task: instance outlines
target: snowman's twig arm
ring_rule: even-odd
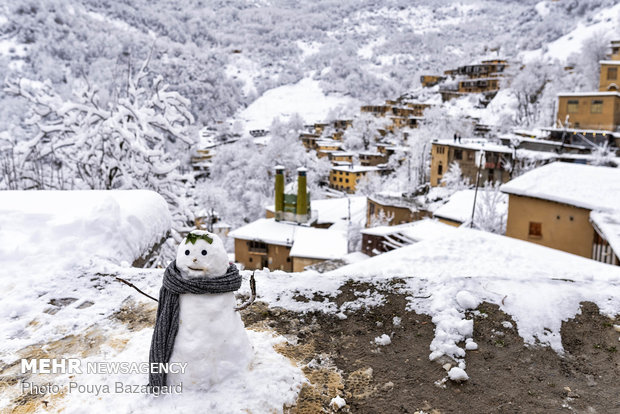
[[[115,279],[127,285],[132,287],[140,293],[149,298],[157,302],[158,302],[158,300],[151,296],[147,294],[131,283],[126,280],[119,277],[115,276]]]
[[[256,284],[254,276],[255,271],[251,274],[250,280],[251,296],[249,300],[242,304],[234,308],[236,311],[240,311],[245,309],[248,307],[255,301],[256,297]]]

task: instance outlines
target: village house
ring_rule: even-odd
[[[346,232],[341,229],[314,228],[309,225],[317,219],[311,212],[310,194],[307,190],[306,168],[298,168],[298,181],[285,186],[284,167],[278,165],[275,169],[275,203],[273,207],[273,217],[260,219],[232,231],[228,235],[234,239],[235,253],[235,260],[240,263],[247,269],[261,269],[266,267],[271,270],[302,271],[306,266],[328,260],[338,259],[347,254],[348,248]]]
[[[619,89],[620,81],[618,71],[620,67],[620,41],[613,41],[611,45],[611,51],[610,60],[603,60],[599,62],[600,68],[599,87],[598,92],[558,93],[557,115],[555,133],[563,136],[583,141],[592,145],[600,145],[606,142],[620,148],[620,135],[616,133],[620,123],[620,93]]]
[[[346,151],[333,151],[328,153],[328,158],[332,165],[341,165],[352,164],[355,153]]]
[[[480,64],[467,65],[445,71],[444,75],[453,79],[453,83],[446,85],[439,90],[444,101],[469,93],[481,93],[493,95],[501,88],[501,80],[504,76],[505,71],[508,66],[507,61],[502,59],[484,60]]]
[[[618,264],[618,238],[618,223],[620,216],[620,169],[559,162],[555,162],[527,172],[502,186],[501,191],[509,195],[509,202],[506,235],[512,237],[560,250],[606,263]]]
[[[480,168],[480,184],[487,181],[504,183],[510,179],[510,173],[504,167],[512,161],[513,150],[505,146],[491,143],[481,139],[463,139],[459,141],[444,139],[443,140],[433,140],[431,154],[431,173],[430,182],[431,186],[439,186],[444,175],[448,170],[452,162],[458,163],[461,169],[463,177],[467,177],[473,185],[476,181],[478,172]],[[484,160],[480,160],[484,153]]]
[[[389,158],[387,154],[374,151],[363,151],[358,154],[359,161],[362,166],[375,166],[387,163]]]
[[[374,256],[399,248],[419,242],[444,236],[455,230],[453,227],[447,226],[434,220],[427,219],[393,226],[378,226],[361,230],[362,238],[362,252],[369,256]]]
[[[330,171],[329,182],[329,187],[333,189],[350,193],[355,193],[359,181],[363,178],[373,175],[379,175],[381,171],[380,167],[353,165],[347,166],[333,166]]]
[[[414,197],[409,197],[401,193],[396,193],[380,192],[368,197],[366,213],[367,215],[366,219],[367,227],[371,226],[375,223],[383,220],[388,222],[383,224],[391,226],[416,221],[431,215],[425,210],[421,209],[421,207]]]
[[[317,156],[320,158],[328,157],[329,153],[340,150],[342,146],[341,142],[331,139],[321,139],[316,142],[316,146]]]
[[[620,93],[615,91],[607,91],[605,92],[594,92],[562,93],[558,94],[558,101],[557,120],[558,124],[568,128],[601,130],[613,132],[620,124]]]
[[[317,150],[318,147],[317,142],[321,139],[320,135],[311,133],[301,133],[299,138],[307,151],[313,150]]]

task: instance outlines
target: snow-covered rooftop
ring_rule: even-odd
[[[261,241],[268,244],[291,246],[290,256],[320,259],[330,259],[339,258],[347,254],[347,243],[346,234],[339,230],[314,228],[287,222],[279,222],[272,218],[270,219],[262,218],[230,232],[228,236],[236,239]]]
[[[602,235],[607,241],[616,255],[620,258],[620,209],[610,212],[602,212],[592,211],[590,214],[590,219],[602,234]]]
[[[578,96],[582,97],[589,96],[613,96],[620,97],[620,93],[616,92],[606,91],[601,92],[595,91],[591,91],[593,92],[562,92],[557,94],[557,96],[565,96],[569,97],[574,96]]]
[[[324,224],[335,223],[340,220],[348,220],[350,210],[351,221],[363,225],[365,224],[367,199],[363,196],[351,196],[353,197],[330,198],[331,199],[311,200],[312,217],[316,217],[318,224]],[[266,206],[266,210],[273,212],[275,211],[275,207],[272,203],[271,205]]]
[[[351,166],[333,166],[331,169],[335,171],[343,171],[357,173],[376,171],[380,170],[380,168],[373,166],[349,165]]]
[[[457,148],[470,149],[478,151],[482,150],[491,152],[512,153],[512,149],[510,147],[498,144],[492,143],[484,139],[476,138],[464,138],[460,142],[456,142],[452,139],[441,139],[433,140],[433,144],[445,145]]]
[[[451,196],[448,202],[434,211],[434,217],[446,219],[463,223],[471,219],[474,202],[475,190],[471,189],[458,191]],[[501,195],[501,202],[496,203],[497,212],[500,214],[506,214],[507,210],[507,195]],[[477,203],[481,203],[483,198],[487,190],[478,188]]]
[[[592,210],[614,210],[620,207],[620,169],[614,168],[562,162],[554,162],[527,172],[520,176],[501,186],[501,191],[510,194],[532,197],[571,205]]]
[[[290,257],[297,257],[317,259],[336,259],[341,258],[348,253],[348,245],[346,233],[341,231],[308,227],[299,227],[296,231],[295,236],[295,240],[290,252]]]
[[[270,219],[262,218],[232,231],[227,236],[245,240],[257,240],[272,244],[292,246],[294,239],[296,230],[302,226],[289,223],[275,221],[275,219]]]

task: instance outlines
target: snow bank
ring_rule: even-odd
[[[463,364],[467,351],[478,348],[473,335],[473,320],[466,310],[475,308],[483,301],[496,304],[515,321],[517,330],[526,343],[549,345],[559,353],[563,352],[560,333],[562,322],[575,316],[582,301],[595,302],[604,314],[615,315],[620,307],[620,267],[607,265],[567,253],[519,240],[471,229],[459,228],[452,232],[436,239],[422,241],[321,275],[311,271],[295,274],[279,272],[255,272],[261,298],[272,305],[303,312],[316,310],[334,314],[344,319],[348,313],[362,306],[367,307],[381,305],[385,299],[382,294],[370,290],[358,294],[356,299],[338,306],[327,298],[337,296],[343,283],[348,280],[368,282],[387,289],[389,281],[396,277],[404,279],[406,284],[400,291],[408,295],[408,310],[430,315],[436,327],[428,358],[435,360],[445,355]],[[320,301],[313,300],[316,294],[326,298]],[[305,297],[309,301],[298,301],[297,296]]]
[[[110,277],[95,275],[121,271],[120,265],[127,266],[165,236],[172,223],[165,200],[155,192],[137,190],[130,191],[0,191],[0,278],[3,282],[3,293],[0,297],[0,356],[10,359],[16,350],[33,343],[50,341],[90,325],[96,320],[111,313],[120,302],[132,293],[130,288],[115,281]],[[143,284],[161,280],[151,271],[126,269],[126,273]]]
[[[6,262],[11,265],[29,263],[24,268],[35,267],[39,264],[49,265],[60,260],[69,267],[87,263],[94,258],[104,259],[119,263],[123,261],[131,263],[164,237],[171,225],[171,220],[165,200],[155,192],[143,190],[120,191],[5,191],[0,193],[0,262]]]

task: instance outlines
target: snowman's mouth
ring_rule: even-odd
[[[206,269],[200,268],[193,268],[188,266],[188,269],[196,271],[203,271]]]

